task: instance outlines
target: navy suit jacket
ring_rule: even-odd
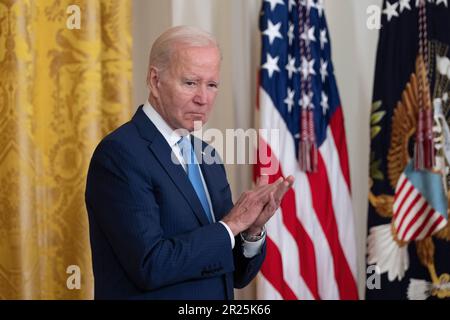
[[[199,200],[182,166],[171,161],[171,147],[143,111],[141,106],[131,120],[104,138],[94,152],[89,169],[85,196],[89,222],[96,299],[233,299],[233,288],[242,288],[252,280],[259,270],[265,255],[265,243],[260,254],[250,259],[243,256],[240,236],[235,237],[236,244],[232,251],[229,233],[221,223],[209,223]],[[220,221],[233,207],[231,192],[222,163],[209,164],[204,163],[200,165],[209,192],[216,220]],[[209,146],[202,141],[203,149]]]

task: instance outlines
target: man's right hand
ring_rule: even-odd
[[[235,236],[241,232],[247,230],[256,220],[264,209],[265,205],[271,201],[271,193],[273,199],[273,194],[283,185],[284,179],[280,178],[272,184],[268,184],[268,180],[266,177],[262,177],[258,182],[255,188],[245,192],[241,196],[238,201],[232,209],[222,220],[229,227],[233,234]]]

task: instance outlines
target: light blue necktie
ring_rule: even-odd
[[[186,136],[182,138],[178,143],[180,147],[187,169],[187,174],[190,181],[195,190],[198,197],[207,216],[209,222],[212,223],[213,222],[212,215],[209,204],[207,198],[206,192],[204,188],[199,167],[198,162],[191,144],[190,140]]]

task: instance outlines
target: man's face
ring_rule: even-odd
[[[220,53],[218,49],[214,47],[180,47],[173,55],[170,65],[166,71],[159,75],[159,80],[156,90],[155,95],[159,105],[158,111],[170,126],[174,129],[178,129],[182,128],[190,131],[194,131],[194,121],[201,121],[203,125],[207,122],[214,103],[218,90],[220,67]]]

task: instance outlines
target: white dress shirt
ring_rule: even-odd
[[[182,165],[184,170],[186,171],[187,167],[178,144],[181,137],[177,132],[172,129],[156,110],[152,107],[148,101],[143,105],[143,111],[156,127],[163,136],[171,148],[178,160]],[[243,253],[245,257],[250,258],[260,253],[262,245],[265,240],[265,232],[263,238],[257,241],[247,241],[243,238]],[[204,188],[212,215],[213,223],[216,222],[209,192],[201,170],[199,170]],[[219,221],[226,229],[230,235],[231,247],[234,248],[235,244],[235,239],[233,233],[226,223]]]

